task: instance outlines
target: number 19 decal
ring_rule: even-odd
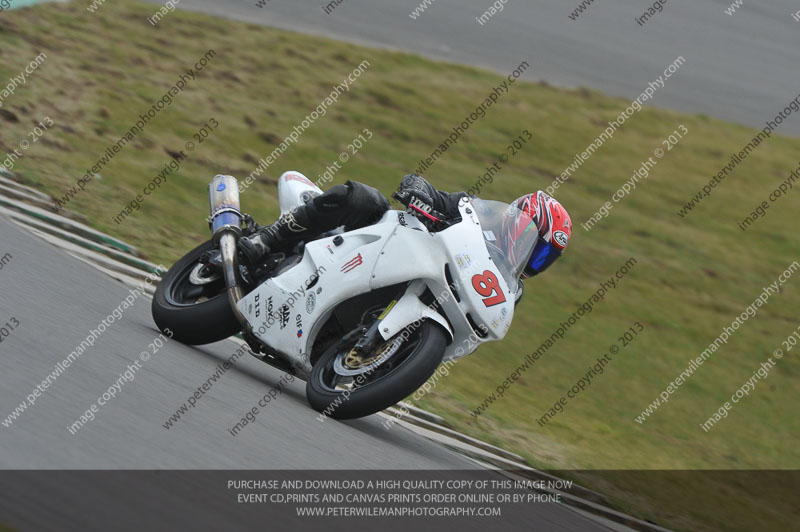
[[[472,277],[472,286],[478,294],[484,297],[483,302],[485,306],[489,307],[506,302],[506,298],[502,291],[496,275],[491,270],[486,270],[481,274],[477,274]]]

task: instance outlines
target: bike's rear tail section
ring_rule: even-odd
[[[282,174],[278,181],[278,190],[279,204],[282,215],[303,204],[315,196],[322,194],[323,191],[301,173],[294,171],[287,171]]]

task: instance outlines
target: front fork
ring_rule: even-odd
[[[448,343],[453,340],[454,334],[452,329],[446,319],[430,305],[425,305],[420,299],[428,286],[420,279],[411,282],[402,297],[391,303],[379,318],[380,324],[378,331],[383,340],[388,340],[408,326],[417,327],[421,321],[428,319],[440,325],[449,337]]]

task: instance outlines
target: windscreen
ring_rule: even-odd
[[[478,217],[488,251],[512,292],[517,292],[519,279],[538,240],[538,231],[531,218],[513,205],[496,201],[473,198],[472,204]]]

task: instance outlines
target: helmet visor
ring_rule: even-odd
[[[551,243],[546,242],[543,238],[539,237],[538,241],[532,253],[526,266],[523,271],[523,276],[527,278],[533,276],[546,270],[563,252]]]

